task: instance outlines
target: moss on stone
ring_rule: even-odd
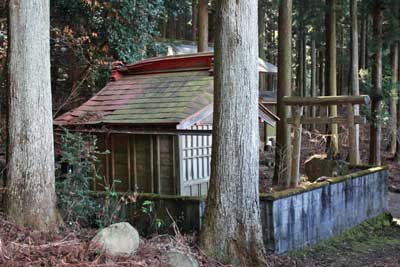
[[[380,166],[378,167],[372,167],[365,170],[363,170],[351,173],[346,175],[334,177],[332,177],[326,180],[331,184],[334,184],[342,182],[349,179],[352,179],[364,176],[381,171],[388,169],[388,166]]]
[[[360,177],[381,171],[388,169],[388,166],[373,167],[367,166],[370,168],[363,170],[359,171],[345,175],[341,176],[328,178],[326,181],[308,184],[301,187],[293,188],[275,192],[269,193],[264,193],[260,194],[260,199],[271,200],[276,200],[288,197],[306,192],[318,189],[322,187],[327,186],[330,184],[334,184],[346,181],[347,180],[356,178]],[[360,169],[363,169],[362,165]]]
[[[301,187],[293,188],[280,191],[278,191],[270,193],[264,193],[260,194],[260,198],[262,199],[271,200],[275,200],[295,195],[314,190],[318,189],[325,186],[328,186],[329,184],[328,182],[322,181],[324,182],[314,183]]]

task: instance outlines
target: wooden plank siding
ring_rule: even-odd
[[[144,135],[122,134],[111,134],[108,139],[106,135],[98,135],[98,146],[100,151],[110,150],[110,154],[99,156],[100,161],[97,168],[99,175],[103,176],[111,183],[116,180],[115,185],[115,190],[119,192],[134,191],[141,193],[156,193],[161,194],[174,195],[178,193],[177,182],[178,177],[176,153],[177,149],[174,146],[174,140],[176,137],[168,135]],[[96,181],[93,185],[93,189],[99,191],[103,190],[104,181]]]
[[[205,196],[208,190],[211,167],[212,136],[208,132],[212,130],[212,124],[193,125],[190,130],[197,133],[190,135],[146,134],[111,133],[109,139],[103,142],[99,136],[99,142],[104,143],[103,147],[111,152],[101,163],[106,171],[111,175],[106,176],[110,181],[117,180],[122,181],[116,185],[116,190],[120,192],[129,191],[133,191],[141,193],[152,193],[168,195],[195,196]],[[94,189],[101,190],[98,185]],[[202,136],[199,132],[204,131]]]

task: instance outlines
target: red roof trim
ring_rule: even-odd
[[[199,70],[207,70],[211,69],[213,61],[213,53],[198,53],[198,54],[171,56],[153,58],[136,63],[127,65],[119,69],[118,71],[123,74],[128,74],[132,75],[136,74],[151,73],[172,72],[176,71]]]

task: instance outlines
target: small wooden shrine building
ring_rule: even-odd
[[[56,118],[54,122],[56,127],[62,126],[76,131],[89,132],[97,135],[99,148],[111,152],[102,158],[100,173],[110,180],[116,179],[120,180],[116,189],[120,191],[132,191],[170,195],[199,196],[207,193],[210,172],[212,119],[213,105],[213,53],[200,53],[188,55],[171,56],[148,59],[135,64],[119,66],[113,69],[111,79],[103,89],[81,106]],[[259,103],[260,123],[267,123],[273,126],[278,119],[268,108]],[[276,72],[276,68],[271,70],[267,65],[260,61],[259,72]],[[99,183],[94,185],[94,190],[101,190]]]

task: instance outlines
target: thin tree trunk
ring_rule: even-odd
[[[326,94],[325,91],[326,91],[325,84],[325,54],[322,46],[319,51],[319,78],[320,76],[319,83],[319,94],[320,96],[324,96]]]
[[[398,163],[400,163],[400,131],[398,130],[397,143],[395,157],[395,161]],[[400,129],[400,112],[397,112],[397,129],[399,129]],[[400,104],[400,97],[398,92],[397,97],[398,95],[398,99],[397,106],[399,110]],[[398,83],[400,80],[400,68],[398,68],[398,72],[397,79]],[[398,53],[399,57],[398,58],[398,62],[400,62],[400,53]],[[397,46],[399,47],[400,45],[398,42]],[[400,86],[396,87],[399,88],[399,87]]]
[[[359,64],[358,47],[358,18],[357,20],[358,13],[357,0],[350,0],[351,25],[351,82],[351,86],[352,94],[356,96],[360,94],[359,87],[359,77],[358,73],[359,71],[359,67],[358,62]],[[358,124],[354,126],[354,131],[353,140],[349,140],[353,145],[352,147],[353,151],[350,151],[350,164],[359,164],[360,160],[359,145],[359,135],[360,129]],[[355,104],[354,109],[355,116],[359,116],[359,106]]]
[[[361,49],[360,56],[360,68],[362,69],[366,69],[367,48],[366,44],[367,42],[367,21],[368,15],[366,14],[364,14],[362,19],[361,28],[361,40],[360,45]]]
[[[274,47],[274,36],[273,36],[275,32],[271,26],[272,29],[269,31],[267,44],[268,45],[267,50],[268,55],[267,59],[268,59],[270,63],[274,64],[275,59],[273,51]],[[274,85],[274,75],[269,74],[268,77],[268,90],[272,90],[275,88]]]
[[[303,83],[304,79],[303,80],[304,72],[303,66],[304,68],[303,59],[304,59],[303,54],[303,49],[302,32],[300,31],[298,35],[297,46],[297,66],[298,64],[296,78],[297,87],[296,89],[297,95],[302,96],[304,96],[304,87]]]
[[[266,48],[265,50],[266,42],[266,22],[265,15],[266,17],[265,7],[262,1],[258,1],[258,25],[259,47],[259,57],[264,60],[266,60]],[[259,76],[260,77],[259,82],[259,86],[261,91],[263,91],[267,89],[266,73],[260,73]]]
[[[328,7],[326,15],[326,42],[327,46],[326,51],[327,54],[326,59],[326,92],[331,96],[336,96],[337,94],[336,65],[337,67],[336,60],[336,0],[326,0]],[[328,150],[330,155],[334,156],[339,153],[338,138],[338,124],[330,124],[330,136],[328,146],[329,146]],[[329,109],[330,116],[335,117],[337,116],[337,105],[332,105]]]
[[[49,230],[56,226],[57,218],[55,188],[52,114],[50,68],[50,23],[49,0],[10,0],[9,4],[10,20],[10,41],[9,76],[10,86],[9,105],[10,109],[9,120],[9,146],[7,211],[10,217],[18,224],[22,226],[28,226],[41,230]]]
[[[199,30],[198,47],[198,52],[206,52],[208,49],[208,0],[199,0],[199,27],[198,32]]]
[[[292,0],[281,0],[279,7],[279,18],[278,53],[278,80],[277,103],[277,114],[280,119],[277,124],[276,145],[276,155],[275,159],[276,163],[275,167],[273,183],[288,187],[290,183],[290,177],[291,161],[290,157],[291,153],[290,127],[286,120],[290,113],[290,109],[283,104],[283,97],[291,95],[292,77]]]
[[[302,51],[302,59],[301,61],[303,65],[302,70],[302,83],[303,91],[302,95],[307,96],[309,96],[309,93],[307,89],[306,79],[307,71],[306,51],[307,49],[306,34],[304,28],[302,31],[302,37],[301,42],[302,40],[302,47],[301,45]],[[307,109],[309,107],[304,107],[304,109]],[[304,24],[303,27],[305,27]],[[306,112],[305,112],[306,114],[308,113]]]
[[[237,266],[266,266],[262,262],[264,249],[259,208],[259,157],[258,153],[259,143],[258,104],[258,51],[257,0],[240,1],[230,0],[223,0],[218,2],[217,11],[217,33],[215,47],[214,101],[213,136],[211,175],[204,223],[201,235],[201,244],[204,251],[209,255],[223,262]]]
[[[379,115],[381,112],[382,84],[382,48],[383,44],[382,35],[383,13],[383,4],[381,0],[375,0],[375,5],[373,11],[373,30],[374,40],[376,44],[375,47],[373,57],[374,62],[372,69],[372,79],[373,87],[374,91],[372,99],[371,110],[370,135],[370,156],[369,160],[370,164],[379,165],[381,164],[381,123],[379,119]]]
[[[312,97],[316,97],[317,95],[317,58],[316,43],[314,37],[311,41],[311,95]],[[317,108],[318,107],[314,106],[312,108],[312,117],[316,117],[317,113],[316,115]],[[313,125],[313,129],[315,129],[316,125]]]
[[[344,89],[344,68],[343,59],[344,41],[344,32],[343,27],[340,27],[339,36],[339,49],[338,47],[339,55],[339,61],[340,63],[338,67],[338,82],[337,80],[338,85],[337,90],[339,95],[343,95]]]
[[[390,110],[391,120],[390,129],[391,135],[390,152],[393,156],[396,152],[397,142],[397,136],[398,132],[397,127],[397,119],[398,113],[397,115],[398,89],[398,75],[399,69],[398,65],[399,55],[399,46],[397,41],[392,45],[391,52],[391,56],[392,78],[392,87],[390,101]]]
[[[176,33],[175,33],[177,41],[178,40],[182,40],[184,35],[182,35],[182,30],[184,23],[182,23],[182,14],[178,14],[175,21],[175,25]]]
[[[194,43],[197,39],[197,35],[198,19],[198,5],[197,0],[192,0],[192,41],[194,41]]]

